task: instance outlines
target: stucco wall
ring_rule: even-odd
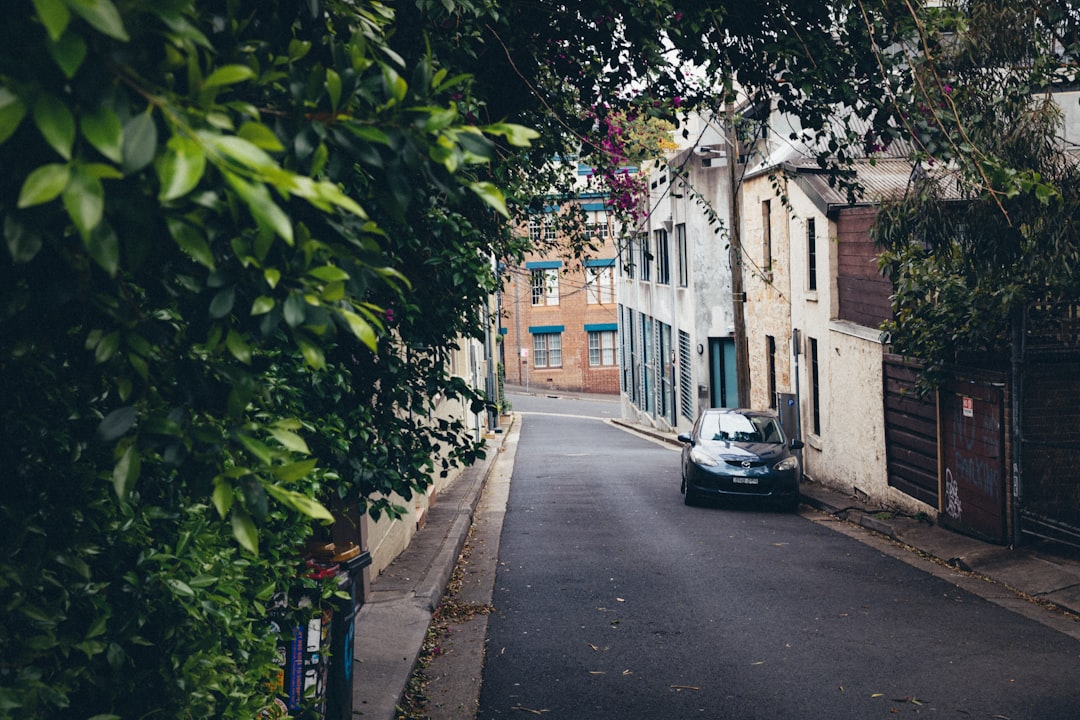
[[[795,393],[794,380],[792,376],[790,280],[790,269],[786,212],[775,192],[772,181],[768,175],[758,175],[746,179],[741,190],[741,242],[743,250],[743,273],[746,296],[745,315],[750,383],[750,405],[755,408],[771,407],[769,392],[767,336],[773,337],[776,345],[776,391],[783,393]],[[762,208],[765,201],[769,201],[771,233],[771,264],[765,258],[765,223]]]

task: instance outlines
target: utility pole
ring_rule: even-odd
[[[729,258],[732,276],[732,289],[734,320],[734,335],[738,400],[739,405],[747,407],[750,403],[750,390],[745,315],[746,295],[744,290],[739,193],[736,169],[739,159],[739,150],[735,124],[735,114],[733,102],[729,100],[726,105],[728,170],[729,182]]]

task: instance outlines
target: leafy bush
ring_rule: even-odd
[[[359,2],[320,11],[316,4],[182,0],[135,2],[39,0],[10,9],[0,30],[0,209],[6,247],[0,258],[0,369],[4,380],[2,465],[8,474],[0,509],[3,558],[0,562],[0,717],[253,717],[269,698],[275,648],[266,606],[299,583],[304,540],[334,519],[328,507],[394,513],[389,497],[425,488],[432,475],[482,452],[460,423],[431,420],[436,397],[457,396],[480,408],[485,400],[448,375],[447,357],[460,335],[478,335],[485,320],[472,310],[495,287],[489,261],[501,236],[489,231],[505,208],[500,192],[479,174],[494,151],[493,138],[520,145],[531,137],[522,127],[499,124],[478,128],[466,120],[468,78],[439,69],[430,55],[406,67],[386,43],[392,14],[376,2]],[[436,467],[434,449],[450,447]]]

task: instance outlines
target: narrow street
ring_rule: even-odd
[[[512,395],[522,425],[501,535],[477,718],[507,718],[729,718],[739,720],[791,718],[892,718],[899,714],[957,718],[1064,719],[1080,714],[1080,642],[806,518],[749,507],[684,507],[679,492],[678,452],[603,422],[605,404]]]

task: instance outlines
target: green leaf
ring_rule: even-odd
[[[120,14],[114,4],[109,0],[64,0],[70,10],[81,17],[97,30],[115,39],[125,41],[130,39],[124,27]]]
[[[272,289],[276,288],[281,278],[281,272],[276,268],[266,268],[264,271],[264,278],[268,286]]]
[[[213,319],[220,319],[228,315],[232,310],[235,303],[236,290],[235,286],[229,286],[220,290],[211,301],[209,309],[209,316]]]
[[[159,200],[166,202],[184,196],[197,186],[205,171],[206,159],[201,147],[194,140],[174,134],[166,145],[166,150],[154,165],[161,185]]]
[[[254,316],[265,314],[271,311],[275,306],[275,301],[272,297],[266,296],[260,296],[252,303],[251,315]]]
[[[203,82],[203,87],[207,88],[225,86],[253,79],[256,75],[255,71],[246,65],[233,64],[220,67],[214,70]]]
[[[187,583],[175,578],[166,578],[166,584],[175,595],[182,597],[195,597],[195,592]]]
[[[83,114],[80,118],[80,128],[83,135],[92,146],[105,157],[119,164],[123,161],[123,128],[119,118],[111,108],[102,106],[92,112]]]
[[[122,147],[123,165],[126,172],[135,173],[149,165],[155,156],[158,147],[157,128],[150,110],[133,116],[123,128],[123,142]]]
[[[272,199],[269,191],[265,185],[248,183],[232,173],[224,172],[226,178],[247,206],[260,229],[275,234],[285,240],[290,246],[294,243],[293,228],[290,218],[285,213]]]
[[[309,459],[274,467],[271,471],[275,478],[282,482],[294,482],[310,475],[316,468],[318,463],[318,459]]]
[[[57,41],[48,40],[47,45],[49,53],[68,79],[73,78],[87,55],[87,45],[82,36],[76,33],[70,32],[65,34]]]
[[[70,21],[70,13],[62,0],[32,0],[38,17],[45,26],[51,40],[56,41],[63,35]]]
[[[245,122],[238,131],[238,136],[248,141],[257,147],[270,152],[280,152],[285,149],[277,135],[268,127],[262,123],[250,122]]]
[[[212,251],[201,230],[183,221],[173,217],[167,217],[166,223],[170,233],[174,240],[181,249],[199,263],[211,270],[216,270],[216,261]]]
[[[499,135],[505,137],[508,143],[514,146],[523,147],[527,147],[531,145],[531,141],[540,137],[539,133],[531,128],[511,123],[496,123],[485,126],[481,129],[488,134]]]
[[[347,310],[341,310],[340,314],[346,321],[352,333],[370,349],[374,352],[377,350],[377,342],[376,335],[372,326],[357,314]]]
[[[226,517],[233,504],[234,496],[232,485],[221,478],[215,478],[215,486],[212,495],[212,501],[219,514],[222,519]]]
[[[344,281],[350,278],[349,274],[340,268],[332,265],[324,265],[311,270],[307,273],[317,279],[327,283]]]
[[[327,69],[326,74],[326,86],[330,100],[332,110],[336,112],[340,102],[342,90],[342,82],[339,73],[332,69]]]
[[[27,177],[21,188],[17,206],[21,208],[30,207],[48,202],[59,196],[68,185],[72,175],[70,166],[66,164],[55,163],[41,166],[32,171]]]
[[[303,323],[306,316],[306,303],[299,294],[293,293],[288,296],[285,301],[283,311],[284,318],[289,327],[295,328]]]
[[[38,129],[49,145],[66,160],[70,160],[72,156],[72,150],[75,137],[75,118],[62,100],[50,94],[42,94],[34,105],[33,118]]]
[[[83,239],[88,239],[93,230],[98,226],[103,217],[105,200],[102,182],[93,175],[82,171],[82,168],[77,166],[62,196],[64,206]]]
[[[17,129],[26,113],[26,107],[22,100],[9,89],[5,87],[0,87],[0,144],[6,141]]]
[[[310,454],[310,449],[302,437],[295,433],[278,428],[270,428],[271,435],[286,448],[295,452],[306,454]]]
[[[16,213],[8,213],[4,219],[3,234],[9,252],[14,263],[19,264],[30,262],[37,254],[43,245],[43,237],[35,229],[24,224],[17,218]]]
[[[236,359],[245,364],[250,365],[252,358],[252,351],[243,336],[235,331],[230,329],[226,339],[226,345],[230,352]]]
[[[110,412],[101,422],[96,430],[97,437],[102,441],[107,443],[117,440],[129,431],[135,424],[138,418],[138,412],[136,408],[131,406],[126,406]]]
[[[270,447],[256,439],[240,433],[237,437],[241,444],[263,464],[267,465],[271,464],[274,454]]]
[[[253,554],[258,554],[258,531],[250,515],[246,512],[236,507],[231,514],[231,524],[234,537],[239,543],[243,547]]]
[[[487,204],[494,209],[501,215],[506,218],[510,217],[502,192],[491,182],[484,181],[470,183],[469,188],[476,194]]]
[[[114,356],[120,345],[120,333],[115,331],[111,333],[101,335],[93,346],[95,353],[95,362],[100,363],[106,362]]]
[[[123,453],[113,470],[113,485],[117,496],[121,501],[126,501],[134,487],[139,475],[141,464],[141,457],[134,444],[130,444]]]
[[[90,255],[111,277],[115,277],[119,269],[120,245],[119,239],[112,227],[107,223],[103,222],[98,224],[88,237],[84,238],[84,245]]]
[[[333,515],[319,502],[303,494],[273,485],[268,484],[264,486],[267,492],[281,503],[313,519],[331,522],[334,520]]]
[[[262,172],[278,170],[277,166],[272,157],[252,142],[242,137],[229,135],[220,135],[201,131],[198,135],[199,139],[220,156],[225,159],[231,160],[253,171]]]
[[[309,366],[315,369],[322,369],[326,367],[325,355],[321,347],[303,337],[297,337],[297,343],[306,362]]]

